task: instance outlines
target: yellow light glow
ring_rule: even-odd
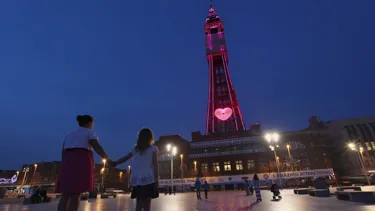
[[[167,144],[166,147],[167,151],[170,151],[171,149],[171,144]]]
[[[104,159],[101,161],[105,164],[106,163],[106,159]]]

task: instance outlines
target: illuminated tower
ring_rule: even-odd
[[[211,4],[209,11],[209,13],[204,26],[206,47],[206,57],[208,62],[209,72],[209,88],[208,103],[206,125],[206,134],[219,133],[233,131],[244,131],[245,127],[241,111],[240,110],[229,71],[228,60],[228,54],[225,41],[223,24],[216,12]]]

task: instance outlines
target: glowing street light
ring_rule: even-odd
[[[23,168],[24,175],[23,180],[21,185],[21,189],[20,187],[21,190],[21,194],[23,191],[23,187],[25,180],[26,176],[30,169],[28,168],[30,167],[27,167]]]
[[[276,147],[280,147],[276,144],[279,140],[280,136],[278,133],[266,133],[264,137],[266,140],[270,145],[269,148],[270,146],[271,151],[275,152],[274,153],[275,160],[278,173],[278,177],[281,189],[282,187],[282,185],[280,175],[279,163],[276,151]]]
[[[122,180],[123,172],[121,171],[119,174],[120,183]]]
[[[368,172],[364,164],[363,158],[363,154],[362,154],[364,150],[364,148],[359,145],[361,144],[353,143],[349,143],[348,146],[351,150],[355,151],[357,155],[360,162],[361,166],[366,178],[368,185],[371,185],[371,182],[368,176]]]
[[[104,177],[106,164],[107,160],[105,159],[102,160],[103,164],[103,168],[101,169],[102,177],[101,186],[103,189],[104,191]]]
[[[290,148],[292,147],[288,144],[286,145],[288,152],[289,158],[291,162],[292,166],[293,178],[294,176],[294,160],[292,156],[291,155]]]
[[[177,153],[177,149],[176,147],[171,145],[172,144],[167,144],[166,148],[168,152],[171,152],[170,159],[171,157],[171,185],[172,191],[174,190],[173,187],[174,184],[172,183],[174,182],[173,179],[173,155],[174,157]]]

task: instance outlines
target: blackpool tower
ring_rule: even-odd
[[[229,71],[228,56],[225,40],[223,23],[215,11],[211,4],[209,11],[209,13],[204,26],[206,51],[206,57],[208,62],[209,80],[209,88],[207,112],[206,123],[206,134],[221,133],[236,131],[242,131],[246,130],[242,115],[239,106]]]

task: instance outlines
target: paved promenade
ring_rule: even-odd
[[[375,211],[375,205],[369,205],[337,200],[334,196],[327,198],[317,198],[305,195],[295,195],[289,190],[282,191],[283,199],[279,201],[273,201],[271,192],[267,191],[262,192],[263,201],[259,203],[255,203],[255,196],[244,196],[243,192],[234,191],[218,192],[209,192],[209,200],[197,200],[194,193],[188,193],[173,195],[162,195],[157,199],[152,201],[152,210],[155,211],[246,211],[302,211],[329,211],[333,210],[346,211]],[[135,201],[129,198],[129,195],[120,195],[115,199],[99,199],[87,201],[83,201],[79,211],[131,211],[135,210]],[[19,204],[5,205],[0,205],[0,211],[51,211],[56,210],[57,200],[47,204],[41,204],[24,206]]]

